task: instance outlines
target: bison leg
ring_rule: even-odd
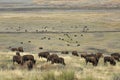
[[[54,61],[51,61],[51,64],[54,64]]]
[[[120,59],[118,57],[117,61],[120,62]]]
[[[14,66],[14,62],[15,62],[13,59],[13,64]]]
[[[86,59],[86,66],[88,62]]]
[[[104,60],[104,66],[106,64],[106,60]]]

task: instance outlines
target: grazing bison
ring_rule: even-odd
[[[57,58],[58,58],[58,55],[56,54],[50,54],[52,55],[48,55],[47,59],[47,63],[48,61],[52,61],[52,59]]]
[[[83,53],[85,54],[81,54],[81,58],[91,57],[95,57],[97,55],[92,53],[91,54]]]
[[[83,53],[82,55],[81,53],[81,58],[85,58],[87,55],[87,53]]]
[[[53,63],[51,64],[57,63],[61,64],[66,65],[64,61],[64,58],[60,57],[57,58],[56,56],[55,58],[53,58],[51,63]]]
[[[15,55],[13,57],[13,65],[15,61],[17,63],[20,64],[21,64],[22,61],[21,56]]]
[[[115,60],[120,61],[120,54],[118,53],[112,53],[111,56],[114,57]]]
[[[82,58],[91,57],[95,57],[98,63],[99,61],[99,59],[104,55],[102,53],[92,54],[94,53],[89,54],[86,53],[82,54],[81,53],[81,58],[84,57]]]
[[[97,66],[98,62],[96,58],[97,57],[87,57],[85,58],[86,62],[86,66],[88,62],[92,63],[94,65],[92,66]]]
[[[24,52],[23,47],[18,47],[18,51],[20,52]]]
[[[42,52],[38,53],[39,58],[40,57],[47,58],[49,54],[50,56],[50,53],[48,52]]]
[[[31,60],[35,65],[36,61],[37,60],[35,60],[33,55],[26,55],[22,56],[22,65],[27,61]]]
[[[11,48],[11,51],[18,51],[18,49],[16,48]]]
[[[33,64],[35,64],[30,60],[28,60],[27,63],[28,70],[31,70],[33,68]]]
[[[69,52],[67,51],[62,51],[61,54],[69,54]]]
[[[103,53],[96,53],[96,57],[99,58],[103,57]]]
[[[72,55],[77,56],[79,56],[77,52],[78,51],[72,51]]]
[[[113,58],[119,62],[120,62],[120,58],[117,56],[112,56]]]
[[[112,53],[111,56],[118,56],[120,59],[120,54],[118,53]]]
[[[116,63],[114,59],[114,57],[109,56],[105,56],[104,59],[104,63],[105,65],[108,61],[111,65],[116,65]]]

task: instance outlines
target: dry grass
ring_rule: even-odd
[[[52,80],[74,80],[71,78],[74,78],[76,80],[93,80],[97,79],[98,80],[116,80],[120,77],[118,76],[120,73],[117,71],[120,71],[120,63],[118,63],[118,61],[116,66],[106,65],[103,64],[103,59],[101,59],[99,65],[97,67],[93,67],[92,64],[90,64],[86,65],[84,59],[82,59],[79,57],[72,56],[71,54],[68,55],[58,54],[59,56],[64,57],[66,65],[67,66],[64,66],[60,64],[51,64],[44,59],[42,59],[38,58],[37,54],[31,54],[33,55],[34,55],[37,62],[32,71],[28,71],[26,66],[21,66],[17,64],[13,65],[11,59],[12,61],[12,56],[15,55],[15,52],[0,52],[0,69],[0,80],[17,80],[15,79],[22,80],[20,79],[25,80]],[[26,54],[30,54],[31,53],[21,53],[22,55]],[[4,55],[4,56],[1,55],[5,54]],[[3,65],[4,63],[4,67]]]
[[[42,59],[38,58],[37,53],[41,51],[61,51],[65,50],[70,51],[76,50],[80,52],[91,52],[95,53],[98,52],[102,52],[106,54],[114,52],[120,52],[120,44],[119,46],[120,41],[119,36],[120,38],[120,33],[95,33],[67,34],[71,37],[69,38],[63,34],[34,34],[30,33],[22,34],[15,33],[17,34],[0,34],[0,80],[40,80],[48,78],[52,79],[58,77],[60,78],[56,80],[62,79],[60,80],[66,80],[65,77],[70,76],[76,80],[119,80],[119,76],[118,76],[120,73],[117,71],[120,71],[120,63],[116,63],[118,64],[116,66],[106,65],[103,64],[103,59],[101,59],[99,64],[97,67],[93,67],[92,64],[90,64],[86,65],[84,60],[79,57],[72,56],[71,54],[67,55],[63,55],[58,53],[59,56],[64,57],[66,65],[67,66],[64,66],[60,64],[55,64],[53,65],[48,62],[46,62],[46,59]],[[0,31],[7,31],[16,32],[17,27],[21,27],[21,31],[25,31],[26,28],[29,31],[34,31],[38,30],[41,31],[45,30],[44,27],[47,26],[47,30],[50,31],[67,31],[72,32],[77,31],[82,31],[82,30],[84,26],[88,26],[90,31],[109,30],[120,30],[119,26],[120,26],[120,11],[100,12],[94,11],[96,12],[61,12],[53,13],[55,12],[47,13],[1,13],[0,16]],[[12,60],[12,56],[16,54],[13,52],[8,52],[11,51],[7,48],[10,46],[15,47],[22,46],[24,47],[25,53],[21,53],[21,55],[27,54],[31,54],[34,55],[37,62],[32,71],[28,71],[26,65],[25,66],[21,66],[17,64],[13,65]],[[40,39],[44,37],[51,38],[51,40],[46,39],[42,40]],[[43,50],[39,50],[38,47],[43,47]],[[59,38],[63,38],[65,40],[59,40]],[[81,37],[81,34],[83,34],[83,37]],[[74,35],[78,35],[75,38]],[[29,44],[28,41],[32,41]],[[21,45],[20,42],[24,42]],[[67,46],[68,43],[71,46]],[[81,44],[78,47],[77,44]],[[78,43],[75,42],[77,41]]]

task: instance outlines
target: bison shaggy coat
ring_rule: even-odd
[[[28,70],[31,70],[33,68],[33,64],[35,64],[30,60],[28,60],[27,63]]]
[[[51,63],[53,63],[51,64],[57,63],[61,64],[66,65],[64,61],[64,58],[60,57],[56,58],[58,57],[54,58],[53,58]]]
[[[118,53],[112,53],[111,56],[115,58],[114,59],[120,62],[120,54]]]
[[[20,64],[21,64],[21,56],[15,55],[13,57],[13,65],[15,61],[17,63]]]
[[[22,58],[22,64],[23,64],[27,61],[31,60],[35,65],[36,61],[37,60],[35,60],[33,55],[23,55]]]
[[[18,51],[18,49],[16,48],[11,48],[11,51]]]
[[[77,52],[78,51],[72,51],[72,55],[77,56],[79,56]]]
[[[111,65],[116,65],[116,63],[114,59],[114,57],[109,56],[105,56],[104,59],[104,63],[105,65],[108,61]]]
[[[52,59],[57,58],[58,58],[58,55],[56,54],[50,54],[52,55],[48,55],[47,59],[47,63],[48,61],[52,61]]]
[[[85,58],[86,62],[86,66],[88,62],[92,63],[94,65],[92,66],[97,66],[98,62],[96,58],[97,57],[87,57]]]
[[[18,47],[18,51],[20,52],[24,52],[23,47]]]
[[[62,51],[61,54],[69,54],[69,52],[67,51]]]
[[[38,53],[39,58],[40,57],[47,58],[49,54],[50,56],[50,53],[48,52],[42,52]]]

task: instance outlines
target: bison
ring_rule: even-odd
[[[79,56],[77,52],[78,51],[72,51],[72,55],[77,56]]]
[[[115,58],[114,59],[120,62],[120,54],[118,53],[112,53],[111,56]]]
[[[35,64],[30,60],[28,60],[27,63],[28,70],[31,70],[33,68],[33,64]]]
[[[67,51],[62,51],[61,54],[69,54],[69,52]]]
[[[35,65],[36,61],[37,60],[35,60],[33,55],[23,55],[22,58],[22,65],[27,61],[31,60]]]
[[[92,66],[97,66],[98,62],[96,58],[97,57],[87,57],[85,58],[86,62],[86,66],[88,62],[92,63],[94,65]]]
[[[87,53],[83,53],[82,55],[81,53],[81,58],[85,58],[87,55]]]
[[[22,61],[21,56],[15,55],[13,57],[13,65],[15,61],[17,63],[20,64],[21,64]]]
[[[18,49],[16,48],[11,48],[11,51],[18,51]]]
[[[37,54],[39,55],[37,56],[42,57],[47,59],[48,55],[50,55],[50,53],[48,52],[41,52]]]
[[[103,57],[103,53],[96,53],[97,58],[99,58]]]
[[[90,53],[92,54],[83,53],[85,54],[81,54],[81,58],[92,57],[97,55],[92,53]]]
[[[11,51],[15,51],[24,52],[23,47],[20,47],[16,48],[11,48]]]
[[[24,52],[23,47],[18,47],[18,51],[20,52]]]
[[[52,61],[52,59],[57,58],[58,58],[58,55],[56,54],[50,54],[52,55],[48,55],[47,59],[47,63],[48,61]]]
[[[104,63],[105,65],[108,61],[111,65],[116,65],[116,63],[114,59],[114,57],[109,56],[105,56],[104,59]]]
[[[53,58],[51,62],[52,64],[57,63],[61,64],[66,65],[64,61],[64,58],[60,57],[57,58],[56,56],[55,58]]]
[[[120,59],[120,54],[118,53],[112,53],[111,56],[118,56]]]
[[[16,52],[16,55],[19,56],[20,56],[20,52]]]

